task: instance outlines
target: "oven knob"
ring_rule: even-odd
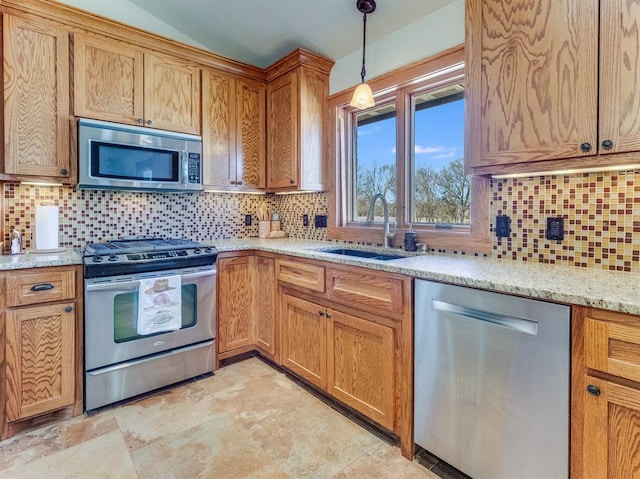
[[[118,260],[118,256],[114,253],[111,253],[108,258],[109,261],[116,261]]]
[[[95,256],[92,258],[92,262],[94,262],[98,263],[103,261],[103,257],[101,256]]]
[[[212,251],[212,249],[210,248],[205,248],[205,253],[211,253]]]
[[[193,250],[194,254],[200,254],[201,252],[200,248],[196,248]]]

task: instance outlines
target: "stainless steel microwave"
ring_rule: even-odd
[[[88,119],[79,119],[78,126],[79,189],[104,189],[179,192],[188,193],[202,190],[202,142],[199,136]]]

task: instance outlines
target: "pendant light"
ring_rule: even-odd
[[[358,85],[354,92],[350,105],[359,109],[364,109],[369,108],[375,105],[375,103],[371,89],[365,81],[366,72],[365,65],[366,37],[366,27],[367,15],[375,11],[376,7],[376,4],[374,0],[357,0],[356,7],[363,15],[363,50],[361,76],[361,84]]]

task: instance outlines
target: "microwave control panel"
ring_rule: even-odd
[[[188,155],[187,171],[188,177],[187,179],[188,183],[193,183],[197,184],[201,183],[201,157],[200,153],[189,152]]]

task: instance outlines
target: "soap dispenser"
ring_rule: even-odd
[[[404,240],[404,251],[417,251],[417,235],[412,228],[412,224],[409,224],[409,231],[405,233]]]

